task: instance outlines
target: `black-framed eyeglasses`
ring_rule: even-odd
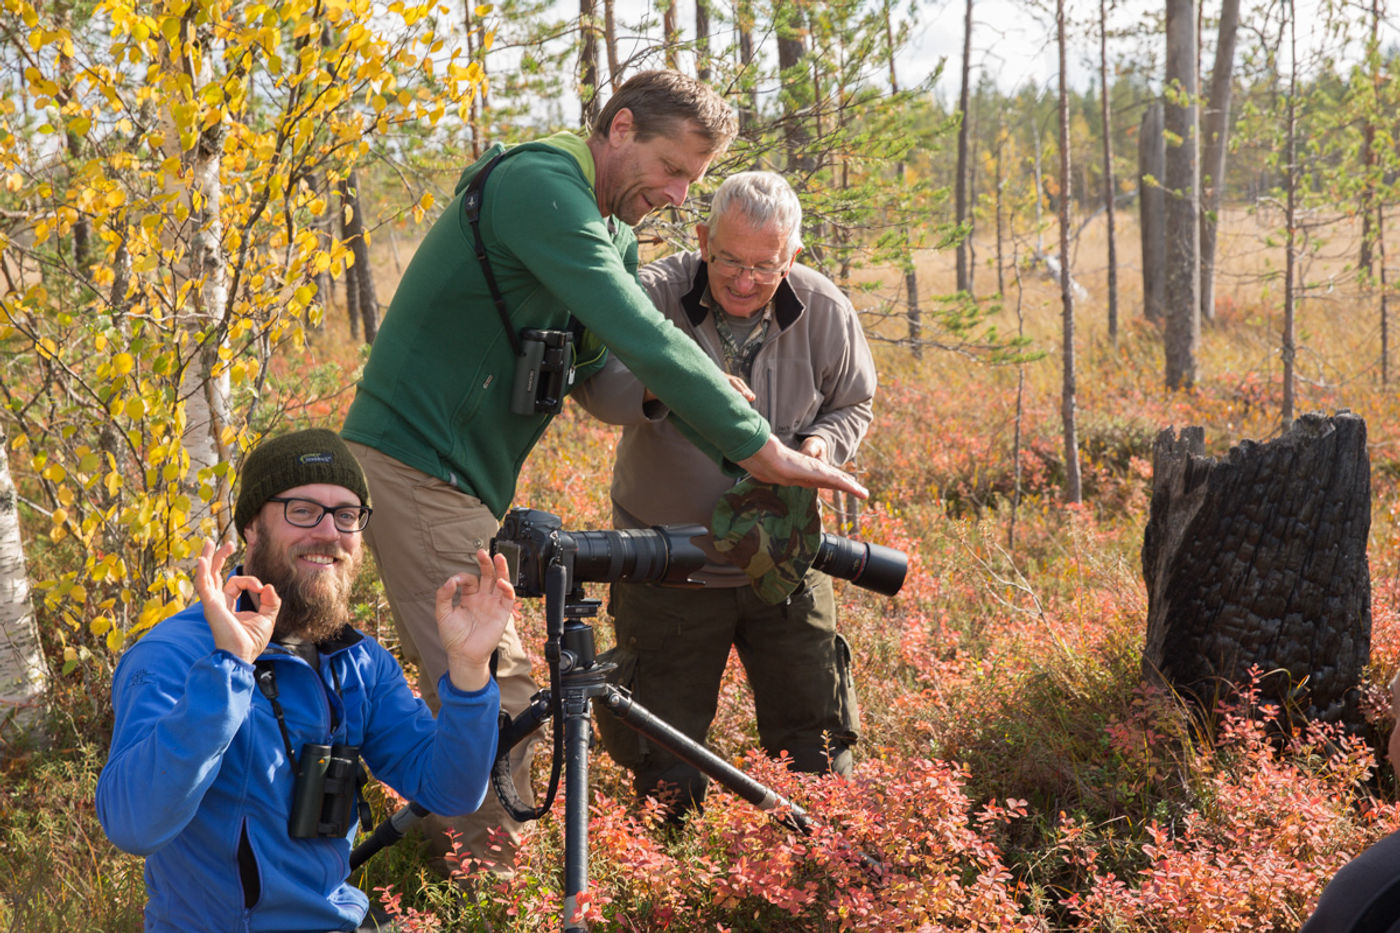
[[[736,276],[747,271],[755,283],[767,285],[781,279],[787,270],[786,264],[763,264],[752,266],[745,265],[731,258],[711,255],[709,263],[727,273]]]
[[[372,511],[371,507],[360,505],[356,506],[346,505],[330,507],[308,499],[292,497],[269,497],[267,501],[283,503],[284,509],[284,516],[288,523],[296,527],[305,528],[316,528],[327,514],[331,515],[334,526],[340,533],[351,533],[360,532],[366,527]]]

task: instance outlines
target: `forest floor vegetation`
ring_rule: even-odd
[[[1160,332],[1140,318],[1138,296],[1124,293],[1117,345],[1105,335],[1101,270],[1084,273],[1078,403],[1084,503],[1064,504],[1055,286],[1028,278],[1019,321],[1009,299],[998,313],[1003,333],[1024,329],[1040,359],[994,365],[965,354],[927,351],[920,361],[895,344],[877,343],[882,382],[875,422],[857,465],[871,493],[855,528],[827,529],[906,551],[911,564],[905,589],[891,600],[840,582],[841,626],[852,650],[864,721],[852,780],[793,774],[758,754],[751,699],[732,658],[711,746],[819,818],[826,830],[797,837],[732,795],[713,791],[702,814],[669,828],[655,807],[633,802],[628,776],[599,749],[591,759],[589,925],[620,931],[1053,930],[1097,931],[1296,930],[1339,865],[1400,825],[1396,783],[1382,759],[1390,718],[1384,687],[1400,662],[1400,393],[1376,379],[1371,298],[1303,302],[1298,330],[1305,345],[1299,412],[1351,410],[1367,420],[1372,470],[1372,661],[1364,686],[1372,726],[1365,736],[1302,725],[1281,741],[1265,729],[1258,690],[1247,683],[1208,721],[1174,697],[1144,685],[1140,667],[1147,605],[1139,558],[1151,489],[1153,440],[1161,429],[1203,425],[1209,454],[1280,433],[1277,299],[1256,283],[1222,289],[1217,319],[1204,328],[1199,385],[1176,393],[1163,389]],[[47,739],[0,760],[0,931],[137,931],[143,898],[140,861],[110,846],[96,821],[92,796],[112,725],[107,700],[112,658],[63,670],[63,648],[51,642],[55,698]],[[372,859],[354,880],[392,905],[408,929],[534,931],[556,927],[561,909],[563,800],[530,827],[513,878],[473,877],[460,886],[430,878],[414,837]],[[567,530],[609,527],[608,477],[616,433],[569,406],[528,462],[516,503],[559,514]],[[332,322],[301,357],[285,360],[270,389],[302,400],[292,418],[335,426],[362,355]],[[397,649],[386,603],[368,561],[357,590],[357,624]],[[543,677],[543,601],[523,600],[521,630]],[[372,799],[379,819],[399,803],[379,789]],[[856,852],[878,859],[884,874],[873,882]],[[538,788],[547,776],[547,749],[536,762]],[[597,619],[600,648],[608,645],[608,624]]]

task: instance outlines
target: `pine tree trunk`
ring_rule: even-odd
[[[1139,167],[1138,176],[1140,231],[1142,262],[1143,315],[1148,320],[1158,324],[1165,319],[1165,287],[1166,243],[1165,226],[1166,194],[1163,188],[1165,168],[1165,143],[1163,133],[1163,107],[1160,101],[1154,101],[1146,108],[1139,130]]]
[[[905,272],[906,318],[908,325],[908,338],[914,359],[922,359],[922,326],[918,279],[912,247],[906,238]],[[885,52],[888,66],[891,95],[897,95],[901,92],[897,72],[891,0],[884,0],[883,10],[884,33],[886,44]],[[908,167],[902,161],[896,165],[894,177],[903,182]]]
[[[1166,191],[1165,360],[1165,384],[1169,389],[1192,387],[1198,379],[1198,355],[1200,338],[1199,147],[1196,18],[1196,0],[1166,0],[1167,53],[1166,57],[1168,93],[1164,109],[1164,129],[1173,143],[1167,147],[1165,177]]]
[[[994,160],[995,182],[994,192],[995,202],[995,230],[997,281],[997,295],[1002,298],[1006,295],[1005,278],[1005,258],[1004,251],[1006,238],[1003,220],[1003,198],[1005,182],[1005,174],[1003,160],[1006,135],[1004,122],[1005,112],[1003,107],[998,116],[998,128]]]
[[[1178,439],[1170,428],[1158,434],[1154,447],[1153,496],[1141,554],[1148,596],[1144,675],[1209,704],[1232,684],[1245,684],[1254,665],[1263,672],[1267,699],[1299,709],[1307,717],[1361,727],[1356,688],[1370,656],[1370,586],[1366,550],[1370,521],[1370,480],[1365,421],[1343,411],[1332,417],[1303,415],[1286,434],[1266,444],[1244,441],[1221,460],[1204,457],[1203,428],[1189,426]]]
[[[711,77],[710,48],[710,14],[708,0],[696,0],[695,14],[696,43],[695,48],[696,76],[699,81],[708,83]]]
[[[1210,94],[1203,123],[1202,184],[1203,208],[1201,212],[1200,267],[1201,315],[1204,320],[1214,320],[1215,312],[1214,264],[1219,214],[1222,207],[1227,153],[1234,53],[1239,20],[1239,0],[1223,0],[1219,25],[1215,59],[1211,75]]]
[[[666,67],[672,70],[678,70],[678,47],[680,42],[677,7],[678,0],[663,0],[663,29],[664,55]]]
[[[615,0],[604,0],[604,40],[607,60],[609,68],[609,80],[612,91],[616,92],[622,81],[617,47],[616,28]]]
[[[1367,282],[1374,281],[1373,249],[1379,228],[1372,226],[1379,206],[1377,202],[1376,177],[1379,159],[1375,138],[1376,134],[1375,105],[1381,93],[1382,73],[1380,62],[1380,27],[1383,15],[1380,0],[1371,0],[1370,19],[1370,32],[1367,49],[1372,85],[1372,98],[1363,120],[1361,162],[1364,178],[1361,209],[1362,227],[1358,261],[1358,268]]]
[[[352,171],[341,184],[342,212],[345,238],[354,256],[354,264],[347,272],[347,292],[354,291],[356,300],[350,303],[353,315],[358,314],[365,344],[372,344],[377,333],[378,305],[361,207],[358,197],[358,174]],[[352,335],[355,329],[352,316]]]
[[[596,9],[594,0],[580,0],[579,11],[580,45],[578,71],[578,80],[582,105],[582,119],[585,127],[592,127],[596,121],[601,109],[599,90],[597,32],[595,23]]]
[[[25,557],[22,547],[16,493],[9,470],[6,438],[0,432],[0,750],[4,749],[12,737],[30,732],[42,725],[45,699],[48,687],[48,671],[43,657],[39,632],[32,609]]]
[[[1377,205],[1376,212],[1377,236],[1376,241],[1380,270],[1379,283],[1380,287],[1379,318],[1381,349],[1380,371],[1382,387],[1388,385],[1389,330],[1388,325],[1388,277],[1386,269],[1386,245],[1384,211],[1383,206]]]
[[[748,87],[747,100],[739,108],[740,133],[744,134],[756,124],[759,110],[757,88],[753,76],[755,57],[755,46],[753,36],[755,16],[751,0],[737,0],[735,9],[736,29],[738,36],[739,70],[744,79],[743,85]]]
[[[800,177],[793,179],[795,186],[801,187],[800,180],[815,170],[816,166],[810,150],[809,135],[802,113],[811,96],[810,87],[802,62],[805,52],[805,30],[800,13],[795,4],[786,1],[774,12],[777,19],[777,42],[778,62],[783,84],[783,130],[788,166]]]
[[[1283,428],[1288,428],[1294,418],[1296,338],[1295,334],[1298,234],[1297,190],[1299,186],[1297,156],[1297,113],[1296,104],[1298,91],[1296,45],[1296,6],[1289,0],[1288,7],[1291,53],[1291,64],[1286,114],[1285,220],[1285,264],[1283,323],[1280,352],[1283,368],[1283,381],[1280,420]]]
[[[968,138],[970,130],[969,106],[973,17],[973,0],[965,0],[963,55],[959,101],[960,124],[957,140],[957,161],[954,185],[955,209],[955,221],[961,225],[970,225],[968,202]],[[959,292],[970,292],[969,256],[971,233],[970,228],[957,244],[955,258],[956,269],[955,286]]]
[[[348,274],[345,283],[345,303],[350,337],[352,341],[359,342],[360,336],[359,291],[353,276]]]
[[[1062,311],[1062,394],[1061,407],[1066,475],[1064,497],[1067,502],[1077,503],[1082,500],[1081,478],[1077,444],[1077,382],[1075,344],[1074,298],[1070,248],[1070,213],[1072,201],[1070,194],[1071,166],[1069,120],[1069,96],[1066,74],[1068,70],[1064,0],[1057,0],[1057,38],[1060,68],[1058,94],[1060,167],[1059,230],[1060,250],[1060,280]]]
[[[1107,27],[1107,0],[1100,0],[1100,80],[1102,93],[1101,116],[1103,127],[1102,153],[1104,177],[1107,249],[1107,313],[1108,333],[1111,344],[1116,347],[1118,338],[1117,267],[1115,224],[1116,181],[1113,165],[1112,130],[1112,112],[1108,76]]]

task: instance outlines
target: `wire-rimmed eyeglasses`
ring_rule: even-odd
[[[767,285],[781,279],[787,270],[786,264],[763,264],[752,266],[745,265],[731,258],[720,256],[711,256],[709,262],[727,274],[736,276],[747,271],[755,283]]]
[[[316,528],[327,514],[331,515],[334,526],[340,533],[353,533],[362,531],[366,526],[372,512],[371,507],[360,505],[356,506],[346,505],[332,507],[307,499],[292,497],[270,497],[265,501],[282,503],[284,507],[284,516],[288,523],[296,527],[305,528]]]

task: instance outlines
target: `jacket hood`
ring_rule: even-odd
[[[462,173],[454,189],[454,195],[461,194],[478,172],[495,157],[525,148],[547,147],[567,154],[576,161],[590,188],[596,186],[596,172],[593,158],[585,140],[576,134],[566,131],[561,131],[538,140],[508,146],[500,143],[495,144]]]

